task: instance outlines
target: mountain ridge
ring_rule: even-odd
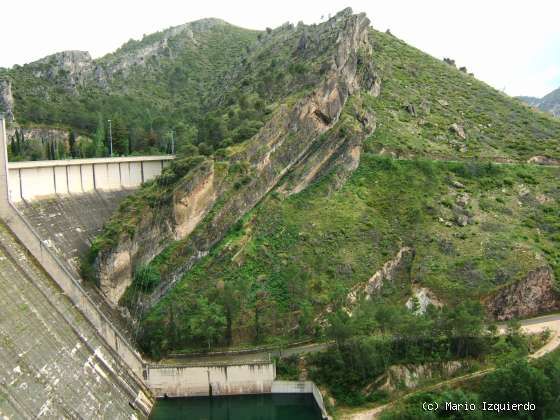
[[[524,96],[519,96],[518,99],[522,100],[531,106],[536,108],[542,111],[548,112],[557,117],[560,117],[560,88],[558,88],[549,93],[541,98],[532,97]]]

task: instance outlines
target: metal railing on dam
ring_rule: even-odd
[[[24,200],[29,201],[49,196],[87,193],[98,191],[111,191],[127,189],[133,189],[161,174],[164,168],[175,158],[171,155],[164,155],[160,156],[146,156],[60,160],[42,161],[8,162],[8,181],[9,197],[12,202],[16,203]]]

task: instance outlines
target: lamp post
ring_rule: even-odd
[[[109,142],[110,156],[111,158],[113,153],[112,140],[112,130],[111,121],[109,118],[108,122],[109,126]]]

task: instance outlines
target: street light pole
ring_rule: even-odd
[[[110,156],[111,158],[113,153],[112,140],[112,130],[111,121],[110,119],[108,120],[109,126],[109,144],[110,152]]]

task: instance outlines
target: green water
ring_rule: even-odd
[[[320,412],[311,394],[264,394],[262,395],[247,395],[212,397],[201,397],[162,399],[157,401],[151,415],[150,420],[260,420],[321,420]]]

